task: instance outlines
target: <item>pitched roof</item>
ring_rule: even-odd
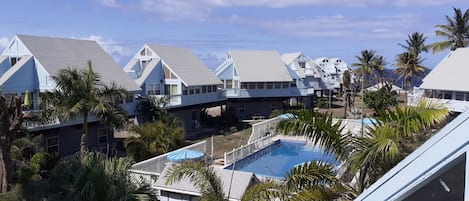
[[[291,63],[297,58],[301,55],[301,52],[297,52],[293,53],[286,53],[281,55],[281,58],[284,63],[288,65]]]
[[[355,199],[356,201],[395,200],[409,200],[404,198],[408,196],[418,188],[423,187],[427,182],[435,177],[446,180],[437,174],[461,155],[467,154],[467,146],[469,143],[469,135],[466,134],[469,127],[469,111],[465,111],[440,130],[412,153],[402,160],[363,192]],[[438,183],[440,191],[444,189],[443,184]],[[426,192],[433,192],[438,189],[434,188]],[[458,186],[450,186],[453,191]],[[445,195],[450,195],[449,191],[444,191]],[[449,199],[439,199],[442,200],[451,200]]]
[[[140,86],[142,86],[145,81],[150,74],[160,61],[160,59],[153,59],[148,63],[146,68],[145,69],[142,73],[142,74],[136,81],[136,83]]]
[[[209,70],[190,50],[184,48],[159,45],[152,44],[148,45],[155,53],[159,55],[164,62],[172,69],[179,78],[183,80],[186,84],[190,86],[205,85],[212,85],[221,84],[222,82],[216,77],[214,73]]]
[[[30,51],[38,62],[43,66],[50,75],[56,75],[60,69],[69,67],[80,68],[86,68],[86,64],[88,60],[91,60],[93,65],[93,70],[100,75],[103,82],[108,84],[114,82],[118,85],[123,87],[130,91],[139,91],[141,90],[132,79],[129,78],[125,73],[105,51],[95,41],[71,39],[20,35],[16,35],[25,45]]]
[[[469,73],[469,48],[459,48],[454,51],[449,53],[423,80],[423,82],[420,87],[424,89],[446,90],[457,91],[469,91],[469,79],[466,78]]]
[[[234,63],[235,67],[242,82],[291,82],[292,79],[289,73],[278,52],[274,51],[231,51],[230,54]]]
[[[230,194],[230,198],[233,199],[240,200],[244,193],[249,188],[252,183],[253,179],[257,181],[257,177],[253,173],[241,171],[235,171],[227,170],[219,168],[214,168],[215,173],[219,176],[223,185],[223,190],[226,195]],[[177,192],[184,192],[188,194],[195,195],[200,195],[201,193],[195,188],[193,183],[187,178],[183,178],[183,179],[170,185],[165,185],[166,175],[173,164],[168,164],[165,168],[160,176],[154,185],[154,187],[168,191]],[[231,191],[229,188],[230,187],[229,182],[231,181],[231,177],[232,179]]]

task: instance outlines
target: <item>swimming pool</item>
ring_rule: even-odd
[[[304,142],[285,140],[278,140],[271,145],[235,163],[235,170],[245,171],[254,173],[258,176],[264,176],[281,178],[296,165],[314,160],[321,161],[335,165],[339,165],[339,163],[332,154],[325,154],[321,149],[309,146]],[[229,166],[224,169],[232,169],[232,166]]]

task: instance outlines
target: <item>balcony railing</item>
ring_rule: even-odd
[[[297,96],[301,95],[299,90],[295,87],[296,88],[291,88],[269,89],[226,89],[226,96],[229,98],[246,98],[267,97],[280,97]]]
[[[83,122],[83,118],[79,116],[73,119],[65,120],[60,120],[60,119],[56,117],[52,117],[48,118],[43,117],[42,112],[41,110],[30,110],[26,111],[23,111],[23,115],[24,119],[23,124],[24,127],[31,131],[33,131],[51,128],[62,126],[67,126],[71,125],[82,124]],[[93,122],[97,121],[96,117],[92,116],[88,116],[88,122]]]
[[[215,102],[225,100],[226,98],[226,94],[224,90],[218,90],[217,92],[186,95],[156,95],[153,97],[160,98],[168,98],[168,106],[171,107],[176,107],[193,105],[200,104]]]

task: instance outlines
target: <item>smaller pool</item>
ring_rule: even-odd
[[[235,163],[235,170],[252,172],[259,176],[265,176],[281,178],[285,176],[287,172],[291,170],[295,166],[302,163],[312,161],[320,161],[336,165],[340,164],[333,155],[324,153],[321,149],[309,146],[304,142],[285,140],[278,140],[271,145]],[[229,166],[224,169],[232,169],[232,166]]]
[[[369,125],[371,125],[375,123],[376,125],[377,121],[377,120],[373,118],[365,117],[367,118],[363,118],[363,123]],[[362,121],[361,119],[357,119],[356,121],[357,123],[361,123]]]

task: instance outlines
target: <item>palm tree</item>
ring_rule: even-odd
[[[407,139],[412,139],[421,133],[421,131],[429,128],[445,120],[448,114],[448,110],[438,105],[422,101],[415,107],[396,107],[395,110],[388,110],[378,116],[378,122],[373,126],[368,128],[366,135],[354,137],[352,145],[353,151],[350,158],[347,163],[351,168],[353,174],[358,173],[357,186],[356,190],[360,193],[378,179],[402,159],[406,156],[403,155],[403,146]]]
[[[173,126],[172,124],[168,124],[160,120],[132,128],[133,131],[139,134],[139,137],[133,137],[125,139],[124,144],[128,155],[136,161],[141,161],[152,157],[156,155],[163,154],[181,147],[184,143],[185,132],[183,128]]]
[[[227,200],[223,190],[222,185],[221,179],[217,176],[212,167],[207,166],[206,164],[202,162],[185,161],[181,163],[175,164],[171,167],[166,175],[167,179],[165,183],[168,185],[181,180],[182,178],[187,177],[195,186],[201,193],[201,201],[220,201]]]
[[[134,162],[128,158],[109,158],[104,154],[97,152],[80,152],[75,155],[66,158],[60,161],[53,170],[48,181],[50,185],[48,196],[52,200],[81,200],[86,201],[115,200],[125,201],[130,200],[156,200],[156,196],[147,185],[137,186],[131,182],[127,171]]]
[[[406,39],[405,44],[403,44],[399,43],[398,45],[402,47],[408,51],[410,53],[414,54],[418,56],[421,52],[428,52],[428,47],[425,43],[427,37],[423,35],[423,33],[418,32],[414,32],[408,35],[408,39]]]
[[[12,168],[11,151],[12,145],[17,136],[20,132],[23,120],[23,115],[21,107],[22,102],[20,98],[16,96],[10,95],[6,96],[0,94],[0,152],[0,178],[1,192],[4,193],[8,191],[8,185],[12,179]]]
[[[442,25],[436,25],[436,30],[435,32],[437,36],[447,37],[447,40],[433,43],[430,46],[434,53],[440,52],[444,50],[449,49],[452,51],[462,47],[467,47],[469,40],[469,8],[464,13],[458,8],[453,8],[454,12],[454,17],[452,18],[446,15],[446,19],[447,23]]]
[[[427,67],[422,66],[423,59],[421,59],[418,55],[411,52],[406,52],[399,54],[396,58],[396,62],[394,65],[398,67],[393,71],[395,72],[399,75],[398,79],[404,79],[405,84],[404,88],[406,89],[410,87],[413,87],[413,82],[415,78],[422,79]]]
[[[360,193],[374,182],[403,158],[405,157],[403,148],[408,139],[413,139],[420,135],[422,131],[428,129],[444,120],[448,114],[448,110],[438,105],[422,102],[415,107],[407,106],[386,110],[377,116],[378,120],[372,127],[368,127],[367,132],[362,136],[351,136],[347,134],[342,134],[342,127],[340,122],[333,124],[330,116],[323,117],[309,113],[304,112],[296,113],[294,117],[281,122],[280,126],[283,133],[290,134],[297,134],[305,136],[314,144],[324,148],[327,152],[335,154],[340,161],[342,161],[349,175],[356,175],[357,184],[353,189],[343,190],[352,194],[356,192]],[[305,182],[299,183],[293,182],[294,186]]]
[[[375,55],[375,56],[372,60],[372,67],[377,73],[379,77],[379,81],[383,86],[384,84],[384,79],[385,67],[387,64],[387,63],[384,57],[380,55]]]
[[[61,69],[56,76],[51,76],[56,85],[56,89],[42,94],[42,99],[46,106],[49,113],[62,119],[67,120],[79,117],[83,117],[83,130],[80,145],[80,150],[84,152],[87,148],[88,132],[88,121],[89,115],[94,115],[105,123],[117,127],[121,125],[125,122],[126,115],[124,109],[115,101],[121,99],[127,93],[125,89],[118,87],[114,84],[108,85],[102,83],[100,75],[94,72],[92,62],[88,60],[86,69],[80,70],[73,68]]]
[[[282,183],[264,182],[258,184],[251,188],[243,195],[242,199],[243,201],[254,200],[266,201],[271,200],[289,200],[293,201],[300,200],[327,200],[350,199],[356,196],[351,188],[339,179],[335,177],[335,173],[332,165],[314,161],[310,162],[304,163],[291,169],[284,178]]]
[[[347,107],[350,107],[351,102],[350,97],[351,96],[350,92],[351,82],[351,78],[350,71],[346,70],[343,74],[343,79],[344,95],[345,95],[344,100],[344,119],[348,118],[347,117]]]
[[[360,79],[363,86],[365,76],[370,76],[373,78],[377,77],[376,76],[376,72],[373,68],[372,62],[375,57],[376,52],[373,50],[362,50],[360,56],[355,56],[359,62],[358,63],[354,63],[351,65],[357,68],[355,70],[354,68],[354,72]]]

